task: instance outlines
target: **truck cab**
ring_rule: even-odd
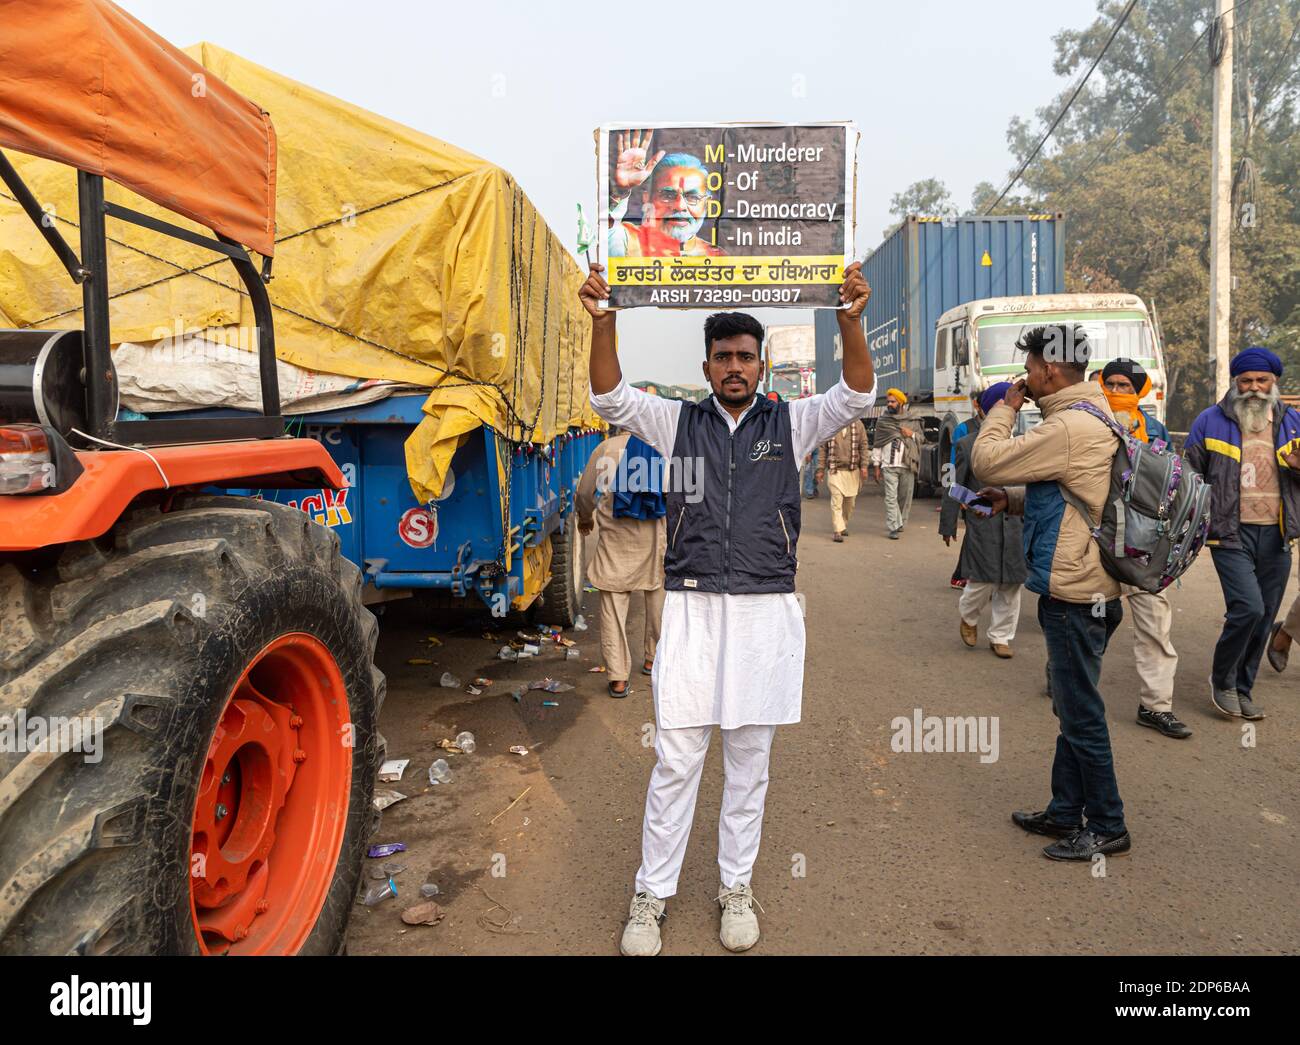
[[[1151,386],[1141,405],[1161,421],[1165,418],[1166,377],[1158,320],[1137,295],[1116,293],[1112,294],[1059,294],[978,299],[949,309],[938,318],[934,333],[934,406],[940,421],[936,470],[949,460],[954,429],[973,414],[970,396],[1002,380],[1014,380],[1024,373],[1024,356],[1014,346],[1023,333],[1034,326],[1052,323],[1078,323],[1086,330],[1092,349],[1088,375],[1091,380],[1111,360],[1122,357],[1135,360],[1150,374]],[[1036,424],[1041,416],[1035,404],[1028,402],[1020,414],[1017,435]]]

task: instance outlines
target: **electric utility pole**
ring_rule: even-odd
[[[1233,71],[1233,0],[1215,0],[1218,40],[1218,59],[1213,69],[1213,130],[1211,186],[1209,349],[1215,364],[1215,393],[1217,401],[1227,392],[1229,380],[1231,273],[1230,258],[1232,167],[1231,162]]]

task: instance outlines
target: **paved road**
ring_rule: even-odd
[[[1090,867],[1049,862],[1038,853],[1043,843],[1009,824],[1010,810],[1044,805],[1056,724],[1042,690],[1044,647],[1028,593],[1012,662],[961,645],[949,577],[957,555],[937,538],[935,501],[918,501],[903,541],[885,540],[881,499],[873,490],[862,498],[845,544],[831,543],[827,501],[806,502],[798,579],[807,601],[808,644],[803,723],[777,731],[762,848],[754,878],[764,936],[753,953],[1295,953],[1300,947],[1300,663],[1280,677],[1264,665],[1255,696],[1269,714],[1246,747],[1241,722],[1221,719],[1210,706],[1206,681],[1223,605],[1208,554],[1174,594],[1180,663],[1175,709],[1196,734],[1174,742],[1136,724],[1137,695],[1128,622],[1117,632],[1102,673],[1118,771],[1135,850],[1095,875]],[[413,759],[400,789],[412,797],[388,811],[379,839],[408,842],[399,900],[355,911],[349,942],[350,953],[615,953],[639,857],[641,811],[654,752],[641,742],[653,717],[648,679],[637,680],[629,700],[605,696],[595,629],[575,634],[583,658],[502,663],[479,621],[431,627],[416,605],[389,605],[379,655],[391,683],[382,723],[391,756]],[[709,756],[682,880],[663,932],[666,953],[717,953],[716,832],[722,777],[716,742]],[[977,753],[895,753],[890,721],[918,709],[928,716],[997,716],[999,758],[985,765]],[[478,752],[453,758],[453,783],[429,789],[425,775],[438,739],[463,729],[476,733]],[[397,914],[426,878],[440,884],[447,917],[434,927],[406,928]],[[509,696],[509,683],[550,675],[578,686],[545,709],[534,692],[520,705]],[[481,697],[437,687],[442,671],[495,680]],[[426,635],[445,640],[430,652]],[[423,655],[433,666],[406,663]]]

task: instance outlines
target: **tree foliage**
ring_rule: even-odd
[[[1208,352],[1209,223],[1212,82],[1207,31],[1214,8],[1208,0],[1142,0],[1018,189],[1067,216],[1067,285],[1071,290],[1122,289],[1136,293],[1158,308],[1163,325],[1170,378],[1169,410],[1172,427],[1183,428],[1212,398],[1213,365]],[[1250,158],[1254,183],[1239,183],[1233,210],[1253,202],[1256,218],[1254,228],[1233,227],[1231,344],[1263,343],[1283,355],[1289,367],[1283,384],[1300,391],[1300,0],[1239,0],[1235,14],[1233,164]],[[1013,119],[1007,133],[1013,156],[1025,157],[1073,88],[1074,80],[1098,52],[1123,6],[1118,0],[1098,0],[1098,18],[1083,30],[1064,29],[1055,38],[1054,71],[1071,82],[1031,120]]]

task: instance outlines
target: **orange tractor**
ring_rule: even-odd
[[[0,145],[74,168],[80,209],[75,218],[47,213],[0,151],[2,189],[31,219],[83,294],[79,328],[0,330],[0,953],[337,953],[341,948],[374,818],[371,793],[383,742],[375,729],[386,683],[373,664],[378,624],[362,603],[360,573],[340,553],[337,536],[299,511],[265,500],[205,494],[212,487],[340,489],[344,477],[319,442],[283,435],[268,281],[275,242],[275,134],[267,115],[107,0],[6,0],[0,52]],[[106,246],[107,221],[134,223],[207,249],[232,264],[257,325],[263,416],[193,420],[121,419],[109,328],[111,293]],[[203,228],[185,227],[105,200],[105,177]]]

